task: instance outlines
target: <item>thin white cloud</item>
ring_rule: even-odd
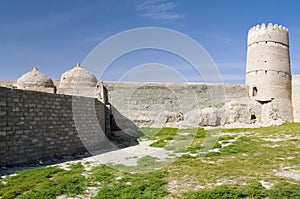
[[[174,7],[175,9],[175,4],[171,2],[167,2],[166,0],[149,0],[145,2],[139,5],[138,4],[138,9],[146,9],[156,12],[165,11],[169,11],[173,9]]]
[[[153,19],[168,20],[173,20],[181,18],[182,16],[178,14],[175,10],[176,6],[173,2],[166,0],[150,0],[138,5],[137,10],[141,12],[142,12],[142,16]]]

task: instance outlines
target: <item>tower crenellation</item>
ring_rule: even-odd
[[[270,22],[267,26],[264,22],[262,25],[258,25],[251,28],[248,32],[248,46],[250,46],[256,43],[263,42],[271,42],[278,43],[280,44],[289,46],[288,31],[289,30],[285,27],[281,25],[276,24],[274,25],[271,23]]]

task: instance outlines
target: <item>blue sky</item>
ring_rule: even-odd
[[[137,0],[53,0],[49,1],[31,0],[0,0],[0,70],[0,80],[16,79],[21,75],[36,66],[43,72],[53,79],[59,79],[61,74],[75,66],[77,62],[82,62],[92,49],[102,41],[115,34],[132,28],[151,27],[163,27],[184,33],[202,45],[215,62],[225,83],[244,83],[245,64],[246,60],[247,30],[257,24],[272,22],[283,25],[289,29],[290,39],[291,66],[293,74],[300,74],[300,16],[299,12],[300,2],[291,0],[287,1],[277,0],[190,0]],[[106,80],[118,80],[121,73],[136,65],[146,64],[153,62],[159,63],[173,67],[186,76],[187,81],[198,81],[190,68],[186,67],[184,62],[174,55],[157,50],[145,50],[131,53],[117,60],[102,78]]]

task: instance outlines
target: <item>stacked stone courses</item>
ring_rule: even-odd
[[[11,89],[0,87],[0,117],[1,121],[0,126],[0,164],[3,166],[18,165],[25,163],[34,162],[38,160],[45,160],[60,156],[86,152],[86,149],[78,133],[73,119],[72,100],[77,99],[77,107],[85,110],[88,106],[95,107],[95,99],[91,98],[80,97],[52,94],[40,92]],[[99,132],[95,130],[87,134],[88,144],[97,146],[100,143],[94,143],[98,140],[93,137]],[[104,115],[100,112],[105,109],[102,104],[97,103],[97,107],[99,111],[98,116]],[[88,124],[96,129],[99,123],[104,124],[100,121],[93,121]],[[79,119],[84,120],[86,115],[79,115]],[[96,117],[100,120],[102,117]]]

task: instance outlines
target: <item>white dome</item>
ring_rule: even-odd
[[[17,81],[17,88],[20,89],[30,90],[39,91],[50,92],[54,92],[55,87],[53,81],[46,75],[38,70],[37,67],[34,67],[31,71],[21,76]],[[51,90],[46,90],[49,89]]]
[[[62,74],[58,90],[58,93],[63,94],[75,95],[86,96],[94,96],[94,92],[95,91],[91,90],[95,88],[97,84],[97,80],[95,76],[91,73],[83,68],[78,64],[77,65],[77,66],[70,70]]]

